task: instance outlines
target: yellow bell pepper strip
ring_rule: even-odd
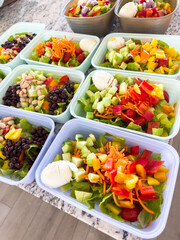
[[[8,132],[5,136],[5,139],[9,139],[15,142],[16,142],[20,139],[22,130],[21,128],[15,129],[14,128]]]
[[[0,149],[0,158],[4,160],[5,158],[5,157]]]
[[[158,170],[157,172],[165,172],[165,173],[169,172],[169,169],[167,167],[163,166],[161,166]]]
[[[114,181],[121,184],[125,182],[124,181],[126,180],[126,174],[121,172],[117,172],[117,175],[116,175],[114,180],[116,180]]]
[[[46,101],[44,101],[42,107],[42,109],[48,111],[49,110],[49,106],[50,102]]]
[[[147,181],[149,185],[160,185],[160,182],[154,178],[153,177],[149,177],[148,175]]]
[[[5,170],[9,169],[9,165],[7,164],[9,164],[9,160],[5,160],[3,165],[2,168],[4,170]]]
[[[138,181],[138,177],[136,175],[132,174],[127,174],[127,176],[124,182],[125,182],[126,186],[128,189],[132,189],[136,187],[135,186]]]
[[[146,170],[145,169],[141,164],[137,164],[136,167],[136,171],[139,176],[145,178],[146,176]]]
[[[154,178],[160,182],[163,183],[167,181],[167,177],[165,172],[158,172],[154,173]]]
[[[131,209],[135,207],[135,205],[129,201],[128,200],[124,200],[119,202],[120,203],[120,207],[125,208],[131,208]]]
[[[157,46],[157,39],[155,38],[153,39],[152,39],[151,43],[152,47],[156,48]]]

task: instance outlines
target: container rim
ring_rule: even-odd
[[[140,19],[142,18],[129,17],[121,16],[118,14],[118,9],[119,11],[120,3],[124,0],[119,0],[118,2],[118,6],[117,4],[114,10],[115,15],[120,18],[124,19],[128,20],[126,19],[137,21],[142,21],[140,20],[147,21],[148,21],[152,19],[154,20],[156,19],[160,20],[161,19],[169,18],[169,16],[173,15],[177,10],[179,6],[180,0],[177,0],[177,3],[175,8],[172,13],[169,14],[158,18],[159,17],[145,18]]]
[[[86,19],[87,20],[87,17],[81,17],[77,18],[73,17],[68,17],[70,16],[65,15],[65,12],[69,4],[72,0],[71,0],[67,2],[63,8],[61,14],[62,15],[66,18],[69,19],[76,19],[76,21],[82,21]],[[114,11],[116,6],[117,6],[117,2],[119,2],[119,0],[116,0],[116,1],[113,7],[107,12],[101,15],[97,16],[93,16],[92,18],[88,18],[91,22],[93,20],[91,19],[96,19],[101,18],[101,17],[106,15],[110,13],[110,11],[111,13],[113,9]]]

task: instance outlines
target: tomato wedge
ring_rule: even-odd
[[[138,206],[136,206],[136,207],[132,209],[128,208],[123,208],[121,213],[121,217],[125,220],[130,222],[134,222],[137,221],[138,216],[141,211],[141,208]]]

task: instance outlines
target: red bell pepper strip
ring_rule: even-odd
[[[18,160],[19,160],[20,164],[22,162],[24,157],[25,151],[26,150],[22,150]]]
[[[144,125],[146,121],[145,118],[141,117],[136,117],[135,116],[134,121],[133,123],[138,125],[143,126]]]
[[[97,10],[92,13],[92,16],[94,16],[101,11],[102,8],[98,8]]]
[[[63,75],[65,76],[62,76],[60,80],[59,85],[61,85],[66,84],[64,83],[69,81],[69,77],[67,75]]]
[[[140,78],[135,78],[135,84],[136,82],[139,86],[142,82],[142,80]]]
[[[6,134],[9,132],[10,128],[8,127],[4,129],[3,133]]]
[[[122,112],[122,106],[120,105],[113,105],[113,114],[121,114]]]
[[[144,102],[140,102],[138,105],[138,109],[143,113],[145,113],[148,107]]]
[[[141,158],[145,158],[149,159],[152,153],[152,151],[146,150],[144,150],[141,156]]]
[[[51,42],[46,42],[46,47],[52,48],[53,43]]]
[[[152,130],[154,128],[159,128],[160,126],[160,122],[148,122],[147,132],[148,134],[152,134],[153,133]]]
[[[167,91],[164,90],[163,92],[165,100],[169,103],[169,93],[168,95]]]
[[[150,94],[152,92],[154,88],[149,84],[145,81],[143,81],[140,86],[141,86],[144,91],[148,94]]]
[[[113,169],[110,173],[112,185],[113,184],[115,183],[114,179],[117,173],[117,169]]]
[[[155,115],[149,111],[147,110],[143,116],[147,121],[151,121]]]
[[[145,195],[154,195],[156,193],[153,187],[151,186],[144,186],[146,187],[142,187],[140,190],[140,194],[144,196]]]
[[[51,76],[49,76],[44,83],[45,83],[46,86],[50,84],[49,83],[53,80]]]
[[[114,184],[111,190],[113,193],[114,191],[116,195],[127,198],[129,197],[129,192],[125,189],[121,188],[123,189],[117,190],[118,187],[117,184]]]
[[[137,162],[135,161],[131,163],[128,168],[127,171],[128,174],[132,174],[136,172],[136,168]]]
[[[76,7],[73,7],[69,9],[69,13],[74,13],[76,9]]]
[[[149,159],[145,158],[138,158],[136,162],[138,164],[143,165],[141,166],[145,167],[149,161]]]
[[[138,155],[140,150],[139,151],[139,146],[135,146],[131,147],[131,154],[134,155]]]
[[[157,160],[151,159],[150,158],[146,166],[145,165],[145,169],[148,175],[151,175],[157,172],[158,170],[164,162],[164,161]]]
[[[141,195],[138,197],[142,200],[156,200],[160,198],[156,195],[154,194],[152,195]]]
[[[104,165],[104,169],[107,171],[109,171],[113,170],[114,166],[114,162],[112,158],[108,158],[110,159],[107,159]]]

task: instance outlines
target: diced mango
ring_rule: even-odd
[[[165,172],[157,172],[154,174],[154,178],[158,180],[159,182],[163,183],[167,181],[167,177]]]
[[[152,62],[148,62],[147,66],[148,70],[154,70],[158,65],[158,63]]]
[[[169,172],[169,169],[167,167],[163,166],[161,166],[158,170],[157,172],[165,172],[165,173]]]
[[[5,55],[4,58],[6,60],[10,59],[12,57],[9,55]]]
[[[173,65],[172,59],[173,58],[169,57],[168,64],[169,68],[170,67]]]
[[[146,177],[146,170],[145,169],[141,164],[137,164],[136,167],[136,173],[140,176],[144,178]]]
[[[167,2],[164,7],[165,11],[166,9],[167,11],[170,6],[169,2],[168,4]]]
[[[155,56],[153,56],[149,58],[148,61],[149,62],[154,62],[155,60]]]
[[[126,177],[125,181],[124,181],[126,185],[126,186],[128,189],[132,189],[136,187],[135,186],[138,180],[138,177],[136,175],[132,174],[127,174]]]
[[[125,174],[121,172],[117,172],[117,174],[114,179],[115,181],[116,182],[121,184],[124,183],[124,182],[126,178],[126,174]]]
[[[162,66],[158,68],[155,70],[155,73],[162,74],[164,74],[164,70]]]
[[[170,112],[168,116],[172,118],[176,117],[176,113],[172,112],[171,113]]]
[[[157,45],[157,40],[154,38],[151,43],[151,44],[154,49]]]
[[[175,58],[178,54],[178,52],[173,48],[167,48],[166,51],[166,53],[172,57],[173,58]]]
[[[107,154],[101,154],[103,155],[99,155],[99,158],[102,163],[104,163],[108,158]]]
[[[115,164],[115,168],[118,168],[120,166],[126,167],[127,163],[128,162],[122,159],[119,159]]]
[[[100,161],[97,157],[96,159],[92,159],[92,162],[94,171],[96,171],[100,169],[101,167]]]
[[[148,175],[147,181],[149,185],[158,185],[161,183],[159,181],[152,177],[149,177]]]
[[[124,208],[132,208],[130,209],[135,208],[135,205],[129,201],[127,200],[123,200],[125,201],[121,201],[119,202],[121,207]]]
[[[156,58],[161,59],[166,58],[166,56],[163,50],[157,50],[156,53]]]
[[[150,55],[156,55],[157,49],[156,48],[152,48],[150,52]]]
[[[142,47],[143,49],[149,52],[152,48],[152,45],[148,42],[146,42]]]
[[[141,60],[140,55],[138,55],[134,57],[135,62],[139,63]]]

